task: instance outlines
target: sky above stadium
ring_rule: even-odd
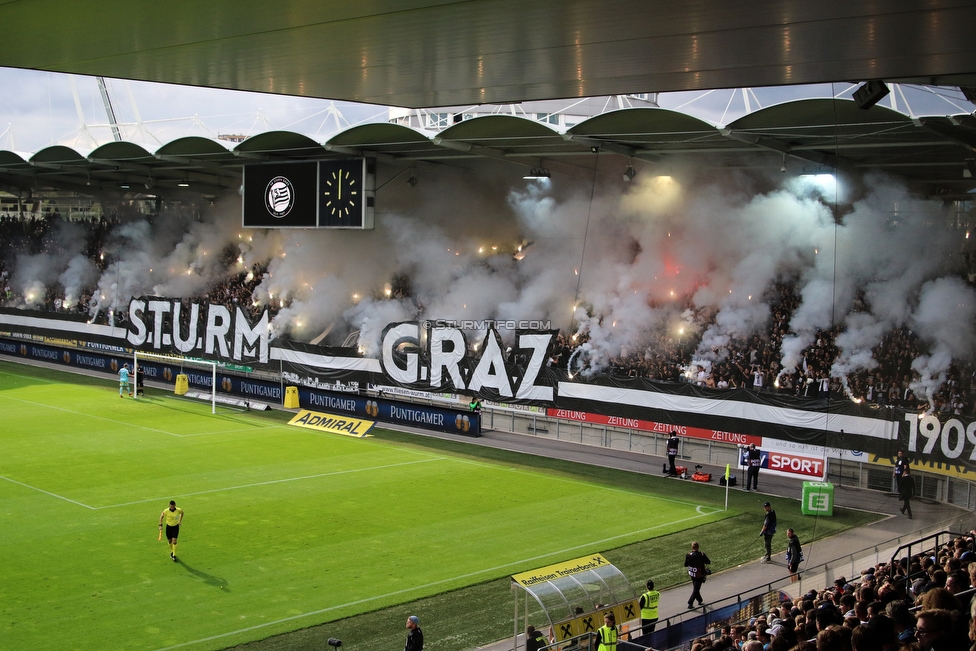
[[[362,123],[387,121],[387,107],[348,102],[120,80],[106,80],[123,139],[143,145],[151,151],[174,139],[191,135],[214,138],[227,134],[250,136],[270,130],[294,130],[322,143],[337,132]],[[95,77],[5,68],[0,68],[0,86],[9,90],[0,106],[0,148],[29,154],[54,144],[66,145],[84,153],[113,139],[108,119]],[[684,112],[717,125],[725,125],[749,112],[786,101],[811,97],[850,97],[857,84],[843,83],[751,89],[729,89],[662,94],[658,100],[662,107]],[[911,115],[943,115],[972,113],[976,107],[964,99],[958,89],[898,85],[881,104]]]

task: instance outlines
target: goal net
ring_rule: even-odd
[[[177,357],[139,351],[135,351],[133,356],[134,394],[137,398],[142,388],[143,379],[147,373],[141,373],[140,367],[152,368],[154,372],[153,379],[165,382],[176,382],[179,374],[186,374],[190,380],[188,388],[203,386],[203,389],[193,389],[194,394],[189,397],[204,397],[197,394],[201,393],[206,394],[211,402],[212,413],[216,415],[217,393],[217,363],[210,361]]]

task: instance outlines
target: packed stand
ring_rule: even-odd
[[[699,347],[702,333],[714,324],[715,314],[684,305],[684,314],[692,314],[693,327],[686,328],[687,336],[679,337],[671,330],[662,328],[650,335],[642,350],[611,359],[604,372],[620,377],[644,378],[655,381],[692,383],[703,388],[716,389],[738,388],[805,399],[847,399],[883,407],[891,406],[913,411],[930,410],[929,402],[910,387],[920,376],[911,367],[913,360],[927,352],[918,336],[905,326],[889,331],[872,353],[877,365],[874,369],[855,372],[844,378],[832,376],[830,372],[838,356],[837,338],[843,331],[843,326],[817,331],[812,343],[803,351],[797,368],[784,371],[780,366],[782,341],[790,334],[789,323],[800,302],[795,283],[782,283],[773,287],[762,299],[771,306],[769,327],[764,331],[742,338],[731,337],[723,348],[710,350],[707,356],[715,360],[704,362]],[[945,380],[933,397],[934,410],[940,414],[969,415],[976,413],[976,368],[973,364],[954,362],[949,369]],[[577,353],[588,340],[588,331],[559,337],[550,364],[577,374],[585,369],[586,361]]]
[[[43,297],[14,289],[11,278],[19,256],[35,256],[46,254],[62,259],[66,253],[64,242],[69,238],[57,235],[63,224],[70,223],[73,229],[81,229],[81,252],[101,274],[113,260],[105,252],[105,245],[114,228],[121,223],[118,217],[90,217],[66,220],[55,210],[41,215],[22,216],[6,213],[0,214],[0,306],[85,315],[91,314],[96,286],[84,287],[75,301],[69,301],[62,285],[56,282],[45,286]],[[252,318],[258,316],[263,308],[255,303],[253,293],[266,271],[265,267],[256,265],[248,271],[236,272],[236,247],[224,258],[227,275],[202,295],[188,298],[187,303],[191,301],[206,304],[240,305]],[[106,323],[109,317],[107,313],[101,312],[92,316],[98,323]],[[267,307],[273,316],[283,305],[278,301]]]
[[[976,583],[976,530],[939,548],[901,559],[891,566],[884,562],[866,569],[854,579],[838,578],[833,585],[821,590],[812,590],[738,626],[725,626],[718,638],[701,638],[692,644],[691,651],[900,651],[976,651],[976,620],[973,615],[976,602],[972,586]]]
[[[689,318],[687,332],[677,334],[664,328],[649,334],[640,351],[614,357],[602,371],[614,376],[651,379],[659,382],[692,383],[707,389],[739,388],[806,399],[853,399],[882,407],[893,406],[911,410],[929,410],[929,402],[913,392],[910,385],[919,379],[910,364],[927,350],[917,336],[905,326],[888,332],[872,352],[876,368],[852,373],[845,378],[833,377],[830,372],[838,355],[837,338],[843,326],[817,332],[795,369],[780,369],[783,339],[791,334],[789,324],[800,303],[795,281],[777,283],[761,299],[771,307],[768,327],[746,337],[731,337],[724,346],[702,354],[699,348],[703,332],[716,323],[716,312],[695,307],[687,297],[680,310]],[[115,216],[66,219],[55,209],[28,217],[0,213],[0,306],[91,315],[95,287],[82,288],[78,296],[69,301],[60,283],[46,285],[43,297],[16,291],[11,279],[18,256],[47,254],[63,257],[65,237],[57,237],[66,222],[83,232],[81,251],[101,273],[112,263],[103,250],[113,230],[122,222]],[[259,266],[241,272],[236,248],[229,245],[223,255],[226,274],[204,293],[186,300],[240,306],[255,318],[266,306],[273,316],[289,302],[276,299],[265,305],[254,302],[254,291],[268,270]],[[946,378],[933,398],[934,410],[943,415],[976,414],[976,365],[956,361],[949,369]],[[573,374],[581,371],[580,347],[588,341],[587,331],[569,335],[559,334],[550,363]],[[409,279],[402,275],[394,277],[392,299],[409,295]],[[93,316],[104,324],[110,316],[104,310]]]

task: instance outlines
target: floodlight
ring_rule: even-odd
[[[882,80],[872,80],[865,83],[856,90],[853,94],[853,98],[858,108],[866,110],[874,106],[879,101],[889,94],[890,90]]]
[[[542,168],[532,168],[529,173],[523,176],[523,179],[530,180],[549,179],[551,175],[548,169]]]
[[[626,169],[623,174],[623,179],[628,182],[632,180],[637,174],[635,170],[632,165],[628,165]]]

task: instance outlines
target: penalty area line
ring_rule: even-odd
[[[688,501],[666,497],[651,493],[605,485],[598,480],[571,478],[554,475],[544,474],[548,479],[582,486],[597,487],[603,490],[639,497],[643,497],[696,508],[697,509],[709,507]],[[468,459],[458,459],[459,462],[487,468],[504,468],[505,464]],[[541,472],[537,469],[529,469],[508,467],[508,471],[524,474],[535,474]],[[518,452],[520,450],[504,448],[496,448],[512,452]],[[716,507],[711,507],[719,511],[723,510]]]
[[[442,585],[488,573],[519,566],[523,564],[573,552],[607,542],[700,518],[707,514],[701,514],[668,523],[645,528],[547,553],[452,577],[361,599],[271,621],[191,641],[176,644],[158,649],[155,651],[168,651],[229,637],[268,627],[322,614],[340,609],[364,604]]]
[[[48,409],[60,411],[93,419],[105,421],[125,427],[129,427],[168,435],[176,437],[183,438],[181,434],[139,425],[124,421],[98,416],[88,413],[55,406],[44,403],[6,396],[0,395],[1,398]]]
[[[6,371],[0,371],[0,375],[3,375],[38,381],[51,384],[60,384],[61,382],[40,377],[24,375],[10,372]],[[14,363],[13,361],[8,363]]]
[[[289,478],[271,480],[242,485],[231,486],[175,495],[181,498],[270,485],[327,477],[354,473],[388,469],[448,459],[446,457],[433,457],[431,458],[385,465],[343,470]],[[164,500],[167,499],[158,497],[137,500],[123,503],[94,507],[86,507],[96,510],[115,508]]]
[[[57,494],[28,484],[1,475],[0,478],[11,483],[39,492],[64,501],[83,507],[90,510],[97,510],[102,507],[93,507],[88,505]]]

